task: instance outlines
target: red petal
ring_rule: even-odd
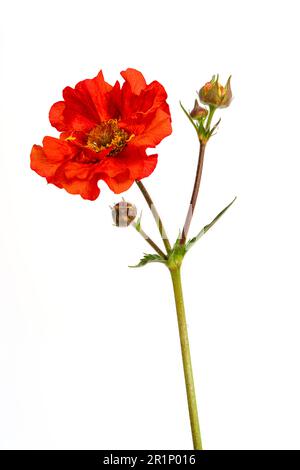
[[[88,103],[88,98],[79,93],[77,88],[73,89],[70,87],[64,88],[63,94],[65,102],[64,119],[65,129],[63,130],[88,132],[92,128],[96,126],[99,120],[95,109]]]
[[[156,153],[155,155],[147,156],[144,161],[144,165],[142,175],[139,179],[150,176],[156,167],[157,163],[158,156]]]
[[[71,194],[79,194],[83,199],[92,200],[96,200],[100,193],[100,190],[97,184],[97,179],[89,180],[77,180],[75,179],[71,181],[64,180],[60,183],[64,189]]]
[[[34,145],[32,148],[30,158],[31,162],[30,166],[32,170],[33,170],[41,176],[51,179],[61,164],[61,162],[54,162],[49,160],[46,156],[42,147],[38,145]]]
[[[34,145],[31,152],[31,168],[35,171],[40,175],[45,177],[50,180],[54,175],[58,168],[66,161],[76,155],[78,151],[75,146],[70,145],[69,143],[52,137],[46,136],[43,140],[43,147],[38,145]]]
[[[93,166],[88,164],[83,164],[75,161],[68,161],[70,162],[66,162],[63,166],[63,172],[66,179],[71,180],[77,179],[80,180],[86,180],[90,178],[91,174],[93,174]]]
[[[62,163],[64,161],[73,157],[77,154],[79,150],[76,146],[69,142],[49,136],[45,136],[43,140],[43,148],[46,155],[48,159],[54,162],[58,162]]]
[[[148,85],[146,89],[143,92],[140,97],[139,104],[138,102],[139,107],[138,112],[147,113],[151,113],[160,107],[162,107],[166,101],[167,97],[167,94],[163,86],[157,81],[153,81],[152,83]]]
[[[99,179],[99,174],[94,170],[98,168],[98,164],[84,164],[72,161],[67,161],[59,166],[50,182],[61,188],[63,188],[71,194],[78,194],[85,199],[94,200],[99,196],[100,191],[97,183]]]
[[[51,125],[57,129],[59,131],[63,131],[67,129],[67,126],[65,122],[64,114],[65,108],[66,106],[64,101],[60,101],[52,105],[49,114],[49,118]]]
[[[111,85],[105,82],[102,71],[100,71],[98,75],[92,79],[83,80],[76,85],[74,89],[70,87],[66,87],[63,92],[64,100],[54,104],[50,110],[49,116],[51,124],[60,131],[79,131],[86,132],[104,120],[110,119],[111,117],[109,94],[112,89]]]
[[[159,108],[154,116],[145,127],[142,132],[135,131],[136,135],[134,141],[135,145],[140,145],[146,147],[154,147],[160,143],[164,138],[172,133],[171,121],[170,114],[166,112]]]
[[[132,92],[128,82],[124,82],[121,92],[121,119],[127,122],[131,120],[140,122],[147,117],[147,115],[154,113],[159,107],[164,107],[167,96],[166,92],[162,85],[155,81],[143,89],[139,95],[132,94]]]
[[[133,145],[128,145],[120,155],[119,158],[120,164],[124,165],[129,170],[130,178],[134,180],[143,178],[150,175],[156,167],[157,161],[157,155],[148,156],[146,153],[144,148],[137,147]]]
[[[74,179],[69,181],[60,176],[60,177],[50,182],[54,184],[54,185],[64,189],[71,194],[78,194],[84,199],[88,199],[93,202],[98,197],[100,193],[100,189],[98,187],[96,179],[90,180],[84,180]]]
[[[109,93],[112,89],[112,86],[105,82],[102,71],[101,70],[95,78],[82,81],[76,85],[75,89],[79,91],[90,106],[95,108],[98,116],[98,121],[104,121],[112,118],[108,111],[109,105]]]
[[[128,170],[127,170],[114,177],[110,177],[106,175],[102,175],[101,177],[106,183],[109,187],[114,193],[119,194],[127,190],[131,187],[134,182],[134,179],[130,179]]]
[[[111,118],[109,111],[109,93],[112,89],[111,85],[105,82],[102,71],[100,71],[96,77],[92,79],[87,79],[80,82],[75,86],[75,90],[69,87],[65,89],[63,94],[66,104],[65,116],[72,124],[72,129],[82,131],[90,129],[100,122]]]
[[[123,71],[122,70],[121,75],[124,79],[126,81],[129,83],[132,93],[139,95],[141,92],[146,86],[146,82],[142,73],[133,68],[129,68],[125,70],[127,71]]]

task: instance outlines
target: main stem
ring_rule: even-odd
[[[191,359],[187,326],[185,312],[184,302],[182,288],[180,266],[173,269],[170,269],[173,285],[176,307],[180,340],[184,373],[190,421],[192,435],[194,448],[196,450],[202,450],[202,445],[196,398]]]

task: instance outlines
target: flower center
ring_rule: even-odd
[[[112,148],[108,155],[113,155],[120,152],[127,143],[132,139],[133,135],[129,136],[127,132],[123,129],[119,128],[117,119],[112,119],[103,122],[90,131],[88,135],[86,144],[89,149],[97,153],[105,149]]]

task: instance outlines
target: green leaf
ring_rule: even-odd
[[[197,126],[192,118],[181,102],[181,101],[179,102],[182,109],[189,120],[195,129],[197,133],[198,136],[198,130]]]
[[[207,225],[203,227],[201,231],[197,234],[197,236],[189,240],[186,244],[186,251],[187,251],[208,231],[220,218],[229,208],[235,201],[236,200],[236,196],[215,218]]]
[[[166,261],[168,261],[157,254],[147,254],[145,253],[143,257],[137,265],[130,266],[128,267],[135,268],[136,268],[144,266],[150,263],[152,263],[157,262],[166,264]]]
[[[216,134],[214,133],[217,128],[219,125],[221,121],[221,117],[217,122],[212,128],[209,132],[209,137],[213,136],[214,135]]]

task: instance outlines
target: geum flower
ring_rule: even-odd
[[[114,193],[120,193],[128,189],[134,182],[150,175],[157,165],[157,154],[148,156],[145,149],[153,148],[172,132],[170,112],[166,101],[167,95],[162,85],[157,80],[147,85],[143,75],[138,71],[130,68],[120,73],[125,81],[121,88],[118,80],[113,87],[105,82],[102,71],[94,78],[81,81],[74,88],[66,87],[63,92],[64,100],[56,103],[51,107],[49,117],[51,124],[61,133],[59,138],[47,136],[43,138],[43,146],[34,145],[31,152],[31,168],[51,183],[73,194],[80,194],[84,199],[95,200],[99,195],[98,181],[103,180]]]

